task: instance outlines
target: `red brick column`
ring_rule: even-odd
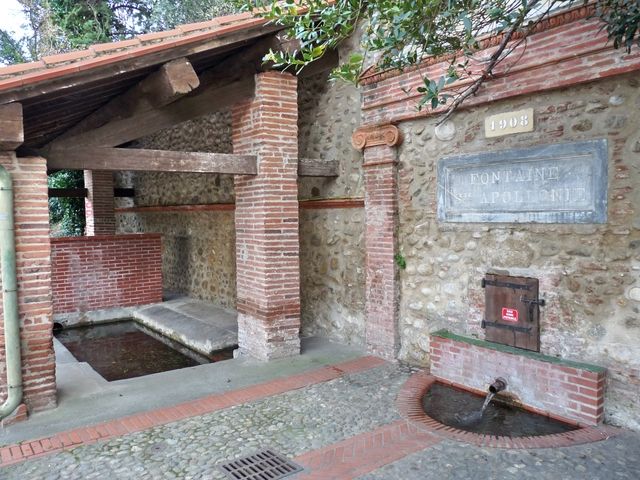
[[[88,193],[85,202],[86,236],[101,235],[111,235],[115,234],[114,194],[113,187],[113,173],[109,171],[96,171],[84,170],[84,183]]]
[[[253,99],[237,105],[233,112],[233,138],[234,152],[238,154],[253,154],[258,156],[258,176],[235,176],[236,208],[235,212],[236,238],[238,332],[240,353],[266,360],[299,354],[300,296],[297,178],[298,133],[297,80],[293,75],[274,72],[256,74],[256,91]]]
[[[23,400],[30,412],[56,406],[55,361],[52,336],[52,302],[48,199],[46,159],[40,158],[17,158],[13,152],[0,152],[0,163],[11,173],[13,182],[19,313],[21,328],[22,347],[21,351],[24,394]],[[3,323],[0,321],[0,402],[4,401],[6,393],[6,373],[5,369]],[[0,313],[3,306],[0,301]]]
[[[397,202],[397,155],[395,146],[399,144],[401,139],[399,132],[395,126],[387,126],[362,128],[356,131],[353,136],[353,144],[358,149],[364,150],[365,210],[366,227],[365,236],[366,260],[366,309],[365,340],[368,351],[373,354],[391,360],[395,359],[399,348],[398,316],[399,308],[399,286],[395,261],[397,238],[398,207]]]

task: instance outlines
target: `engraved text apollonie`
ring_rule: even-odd
[[[441,221],[470,222],[535,222],[558,223],[599,223],[606,220],[606,141],[594,141],[552,145],[527,149],[443,158],[439,163],[438,177],[439,193],[438,214]]]

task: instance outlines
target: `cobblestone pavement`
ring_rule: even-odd
[[[381,367],[243,405],[136,433],[10,466],[0,471],[0,479],[88,479],[95,478],[124,479],[219,479],[226,478],[216,470],[215,465],[265,447],[271,447],[283,454],[291,457],[375,428],[392,422],[400,418],[394,406],[396,393],[412,372],[409,368],[397,365],[386,365]]]
[[[434,479],[445,480],[470,480],[474,479],[489,480],[520,480],[525,479],[548,480],[593,480],[636,479],[640,478],[640,433],[625,432],[620,435],[604,441],[578,446],[552,449],[516,450],[488,449],[446,440],[432,447],[381,468],[375,472],[359,477],[360,480],[372,480],[391,479],[414,480]]]
[[[413,371],[405,365],[387,365],[271,397],[89,445],[23,462],[0,470],[0,479],[30,480],[51,479],[220,479],[225,478],[215,467],[222,462],[248,454],[265,447],[270,447],[291,458],[391,424],[400,420],[394,404],[397,392]],[[640,434],[626,431],[606,441],[566,448],[527,450],[509,450],[482,448],[447,440],[432,442],[428,447],[358,478],[362,480],[393,479],[409,480],[438,479],[542,479],[640,479]],[[325,480],[351,478],[344,476],[324,476],[320,474],[313,477]]]

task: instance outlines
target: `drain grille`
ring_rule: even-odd
[[[265,449],[251,455],[240,458],[222,465],[219,467],[230,479],[237,480],[277,480],[302,471],[302,467],[269,449]]]

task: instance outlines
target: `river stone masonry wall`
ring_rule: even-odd
[[[223,307],[234,308],[236,299],[235,270],[235,241],[234,216],[232,211],[181,211],[177,212],[150,212],[118,213],[116,217],[118,233],[160,233],[163,237],[162,273],[164,289],[216,303]],[[157,172],[120,172],[116,177],[116,186],[135,188],[136,199],[116,199],[116,207],[214,204],[234,202],[233,176],[218,174],[184,174]],[[197,151],[231,153],[231,112],[225,111],[184,123],[137,141],[135,145],[140,148],[159,149],[178,151]]]
[[[300,209],[301,335],[321,335],[356,345],[364,343],[364,211],[362,207],[345,209]],[[117,233],[157,232],[163,234],[163,288],[233,308],[236,304],[234,211],[193,211],[165,212],[117,213]],[[299,199],[304,200],[359,198],[364,197],[360,154],[351,147],[351,133],[360,123],[360,91],[353,86],[328,82],[328,73],[299,80],[299,153],[301,157],[340,160],[340,176],[335,178],[299,178]],[[121,172],[116,175],[116,186],[136,188],[136,199],[116,199],[116,207],[234,203],[233,175],[185,174],[141,172]],[[229,112],[222,112],[176,126],[140,140],[134,145],[141,148],[231,153],[231,118]]]
[[[364,257],[364,207],[344,209],[301,209],[300,222],[300,241],[302,328],[302,335],[322,335],[346,343],[360,345],[364,344],[364,304],[365,300]],[[340,82],[329,82],[325,73],[317,76],[299,80],[299,157],[338,160],[340,176],[335,178],[299,177],[299,199],[360,198],[364,196],[361,155],[351,146],[351,133],[360,123],[360,91],[354,87]]]
[[[640,401],[640,203],[640,120],[640,81],[635,73],[595,83],[493,103],[458,112],[452,119],[456,130],[448,141],[435,135],[435,118],[401,123],[404,140],[399,152],[400,253],[406,258],[407,268],[401,271],[400,331],[402,360],[420,364],[429,363],[430,332],[444,328],[462,334],[485,338],[480,325],[484,311],[484,293],[479,282],[485,273],[492,273],[540,278],[540,295],[548,302],[541,310],[541,353],[603,366],[609,371],[604,416],[611,423],[639,429],[636,407]],[[467,224],[438,222],[436,161],[445,156],[602,138],[607,139],[609,152],[608,218],[606,224]],[[534,108],[536,126],[534,132],[484,139],[485,116],[526,107]]]

